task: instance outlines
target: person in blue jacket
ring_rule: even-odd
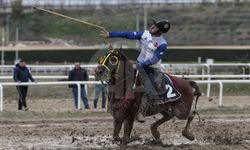
[[[20,60],[16,65],[14,69],[14,73],[13,76],[14,81],[19,83],[24,82],[29,82],[30,79],[32,82],[36,82],[35,81],[32,76],[29,70],[26,66],[26,63],[22,60]],[[28,90],[28,86],[16,86],[19,95],[18,106],[18,110],[22,110],[23,106],[26,111],[28,110],[28,108],[26,102],[26,98]]]
[[[137,59],[136,63],[137,69],[138,69],[143,81],[145,89],[145,91],[150,99],[156,99],[163,93],[159,92],[160,87],[164,88],[165,87],[161,83],[157,83],[157,81],[159,82],[163,81],[159,79],[161,75],[160,70],[161,59],[166,51],[167,47],[167,42],[163,36],[162,35],[163,33],[167,33],[170,29],[170,25],[169,21],[165,20],[161,21],[153,21],[153,25],[147,30],[139,32],[134,31],[132,32],[114,32],[102,31],[101,35],[106,38],[123,38],[139,40],[140,44],[140,53]],[[145,121],[144,115],[141,111],[141,109],[140,108],[137,114],[137,120],[141,122]],[[165,89],[161,89],[161,91],[166,91]]]

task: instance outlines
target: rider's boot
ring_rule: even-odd
[[[162,97],[160,96],[164,94],[165,94],[166,90],[166,86],[165,83],[163,75],[164,76],[161,72],[159,72],[154,79],[155,84],[154,88],[155,87],[156,94],[155,92],[156,96],[158,94],[159,97],[158,98]],[[153,97],[155,97],[154,95]]]
[[[145,117],[141,111],[139,110],[136,115],[136,120],[141,123],[144,123],[146,121]]]
[[[144,123],[146,121],[145,116],[146,111],[147,107],[148,96],[143,96],[142,99],[139,109],[136,115],[136,120],[139,122]]]

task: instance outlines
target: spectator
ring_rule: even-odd
[[[34,80],[29,70],[26,66],[26,63],[22,60],[20,60],[16,65],[15,69],[14,67],[14,72],[13,77],[14,81],[19,83],[24,82],[29,82],[29,78],[33,83],[34,81]],[[28,86],[16,86],[19,96],[18,106],[18,110],[22,110],[23,106],[26,112],[28,109],[26,102],[26,98],[28,90]]]
[[[87,71],[83,68],[81,68],[80,63],[76,62],[78,63],[75,63],[75,68],[69,72],[68,81],[88,81],[88,76]],[[84,87],[86,86],[82,85],[81,86],[81,96],[85,109],[89,109],[88,98],[87,100],[86,92]],[[75,85],[71,85],[68,87],[72,88],[72,91],[74,99],[74,104],[75,108],[79,108],[77,107],[78,105],[78,98],[77,94],[78,96],[77,86]]]
[[[97,84],[95,88],[95,92],[94,103],[94,108],[97,108],[98,99],[100,95],[101,93],[102,95],[102,108],[105,109],[106,105],[106,93],[107,95],[106,85],[104,84]]]

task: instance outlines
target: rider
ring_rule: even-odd
[[[160,70],[161,59],[165,52],[167,48],[167,43],[163,36],[162,35],[163,33],[167,33],[170,28],[170,24],[168,20],[164,20],[162,21],[153,21],[153,25],[147,30],[140,32],[113,32],[101,31],[103,36],[106,38],[119,38],[136,39],[140,41],[140,54],[137,59],[136,65],[142,78],[143,83],[145,88],[144,88],[147,95],[150,99],[156,99],[160,94],[159,90],[161,89],[161,91],[165,91],[164,85],[163,87],[159,79],[161,75]],[[141,109],[140,108],[137,114],[137,120],[141,122],[145,122],[145,118],[143,113]]]

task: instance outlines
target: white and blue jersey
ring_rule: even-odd
[[[161,36],[157,37],[153,37],[149,32],[150,31],[146,30],[143,32],[109,32],[109,37],[112,38],[118,37],[123,38],[132,39],[136,39],[140,41],[140,54],[137,59],[138,63],[143,67],[149,67],[156,68],[160,68],[161,60],[162,57],[167,48],[167,43],[165,39]]]

